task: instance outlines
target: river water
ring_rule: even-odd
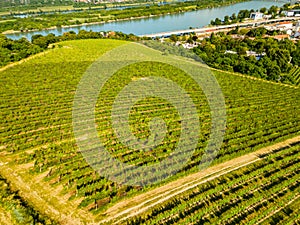
[[[128,34],[131,33],[138,35],[152,34],[162,32],[178,30],[189,29],[190,27],[199,28],[207,25],[216,18],[223,19],[227,15],[237,14],[241,9],[252,9],[256,10],[264,7],[268,8],[273,5],[282,6],[285,2],[271,1],[256,0],[247,2],[210,9],[203,9],[201,10],[161,16],[140,19],[121,21],[99,24],[95,24],[72,27],[51,29],[52,30],[45,30],[39,31],[8,34],[6,36],[14,40],[26,37],[29,41],[33,35],[38,34],[46,35],[52,33],[57,36],[69,31],[75,31],[77,34],[79,30],[96,31],[120,31]]]

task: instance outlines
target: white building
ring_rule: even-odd
[[[237,52],[235,51],[229,50],[227,50],[223,53],[226,54],[237,54]]]
[[[285,16],[290,17],[294,16],[294,11],[284,11],[282,12]]]
[[[294,14],[295,17],[299,17],[300,15],[300,10],[298,9],[294,9],[296,10],[291,10]]]
[[[264,14],[259,12],[255,12],[250,14],[250,19],[256,20],[263,19]]]
[[[271,19],[272,15],[264,15],[263,18],[266,19]]]
[[[187,49],[191,49],[199,46],[198,45],[195,41],[193,44],[187,43],[182,44],[183,48]]]
[[[286,31],[286,34],[291,35],[292,35],[293,31],[290,29]]]

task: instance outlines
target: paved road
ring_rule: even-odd
[[[201,28],[193,29],[180,30],[167,32],[163,32],[154,34],[142,35],[143,36],[152,38],[159,37],[168,37],[174,34],[176,35],[180,35],[193,33],[200,34],[211,33],[212,31],[216,31],[225,29],[229,29],[237,27],[237,26],[242,27],[249,27],[256,26],[278,22],[288,21],[292,21],[300,19],[299,17],[282,17],[282,18],[266,20],[253,21],[249,22],[238,23],[229,25],[216,26],[210,27]]]

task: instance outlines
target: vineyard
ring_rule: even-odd
[[[0,78],[1,114],[0,151],[0,174],[12,183],[22,179],[35,192],[48,204],[62,214],[67,214],[74,210],[73,216],[81,215],[82,222],[91,222],[103,211],[117,202],[160,185],[158,184],[146,187],[120,185],[106,179],[94,171],[79,152],[73,132],[72,121],[72,108],[77,86],[87,68],[100,56],[115,47],[123,45],[126,41],[108,40],[79,40],[59,43],[61,47],[49,50],[40,56],[2,71]],[[262,220],[275,221],[286,217],[287,210],[293,218],[298,216],[296,195],[299,190],[299,144],[287,149],[283,149],[269,156],[263,156],[267,159],[224,176],[216,181],[211,182],[173,199],[162,206],[128,222],[134,224],[146,220],[153,224],[164,223],[217,223],[220,218],[228,224],[236,224],[243,220],[255,222]],[[97,131],[106,148],[119,160],[134,165],[151,165],[165,158],[174,151],[180,135],[180,119],[174,107],[164,99],[152,97],[137,102],[131,111],[129,120],[132,134],[141,139],[150,136],[149,121],[156,116],[166,120],[167,133],[162,143],[155,150],[146,152],[133,150],[119,141],[114,133],[110,119],[110,113],[113,100],[123,87],[131,81],[150,76],[160,76],[170,79],[186,90],[197,107],[201,131],[196,149],[188,163],[175,176],[168,178],[167,182],[197,171],[203,151],[209,140],[211,121],[210,109],[203,92],[188,75],[179,69],[163,63],[141,62],[129,66],[117,72],[104,86],[95,108]],[[222,147],[213,163],[217,164],[284,140],[300,135],[300,91],[294,87],[234,75],[224,72],[213,72],[225,97],[227,120],[226,131]],[[62,223],[65,218],[48,210],[49,217]],[[276,204],[284,199],[284,204],[295,199],[287,208]],[[265,209],[263,214],[255,215],[257,209]],[[44,204],[40,204],[36,210],[43,211]],[[265,218],[276,209],[281,209],[270,217]],[[31,201],[34,196],[27,196],[27,200]],[[169,92],[167,88],[161,92]],[[84,216],[83,211],[90,217]]]
[[[300,175],[300,143],[296,143],[289,147],[278,149],[271,154],[260,155],[265,159],[225,175],[196,187],[163,203],[140,216],[127,221],[127,224],[255,224],[259,223],[270,224],[288,224],[292,222],[299,223],[300,219],[299,197],[300,185],[299,177]]]
[[[56,225],[56,223],[40,213],[34,210],[34,208],[24,201],[22,199],[18,194],[17,191],[13,191],[8,182],[0,176],[0,220],[1,224],[11,224],[20,225],[35,224],[33,223],[40,224],[51,224]]]
[[[290,74],[289,72],[290,76],[294,78],[295,82],[296,85],[300,85],[300,67],[294,67],[290,72]]]

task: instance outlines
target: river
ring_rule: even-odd
[[[161,16],[157,16],[148,18],[120,21],[100,24],[95,24],[72,27],[60,28],[55,29],[20,33],[7,34],[6,37],[16,40],[25,37],[30,40],[33,35],[38,34],[46,35],[52,33],[57,36],[69,31],[75,31],[77,34],[79,30],[96,31],[120,31],[128,34],[131,33],[138,35],[152,34],[162,32],[178,30],[189,29],[190,27],[199,28],[207,25],[216,18],[223,19],[227,15],[237,14],[241,9],[252,9],[256,10],[264,7],[268,8],[273,5],[282,6],[285,2],[256,0],[225,6],[209,9],[203,9],[201,10]]]

